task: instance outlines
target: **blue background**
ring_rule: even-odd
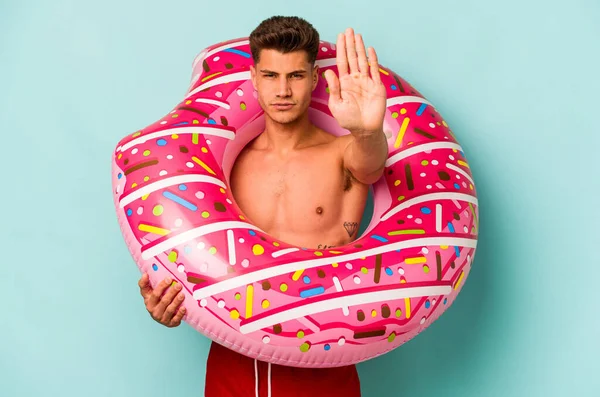
[[[597,152],[600,145],[597,108],[600,85],[600,2],[592,0],[551,1],[414,1],[382,0],[368,4],[364,1],[229,1],[217,2],[181,0],[173,3],[142,1],[1,1],[0,10],[0,163],[2,183],[0,198],[1,244],[0,396],[126,396],[203,395],[206,356],[210,342],[187,325],[172,330],[158,325],[147,315],[136,284],[139,274],[120,235],[112,203],[110,180],[110,157],[118,139],[161,118],[182,98],[191,76],[191,64],[196,54],[212,43],[247,35],[264,18],[276,14],[305,16],[329,42],[350,25],[378,50],[380,62],[396,71],[434,103],[459,138],[474,171],[480,202],[481,235],[473,270],[457,302],[424,333],[390,354],[358,365],[364,397],[407,396],[565,396],[600,396],[600,325],[596,282],[600,276],[600,259],[594,248],[600,246],[598,197],[600,188]]]

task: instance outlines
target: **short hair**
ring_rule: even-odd
[[[255,64],[259,62],[261,49],[273,49],[283,53],[287,53],[297,51],[306,51],[309,64],[314,64],[318,55],[320,39],[318,31],[309,23],[300,17],[273,16],[262,21],[251,33],[249,39],[252,56]]]

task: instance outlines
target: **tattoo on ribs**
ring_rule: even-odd
[[[356,232],[358,228],[358,223],[356,222],[344,222],[344,227],[346,230],[349,236],[352,237]]]

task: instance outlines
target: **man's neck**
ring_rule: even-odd
[[[293,123],[285,124],[281,124],[276,122],[268,117],[265,120],[265,129],[260,138],[260,144],[261,148],[273,151],[284,155],[307,144],[315,134],[316,128],[310,121],[307,113]]]

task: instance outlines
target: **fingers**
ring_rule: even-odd
[[[345,37],[342,33],[338,34],[336,49],[336,60],[340,78],[348,74],[348,64],[346,56],[346,48]]]
[[[179,326],[184,316],[186,311],[185,307],[181,306],[177,311],[175,315],[170,321],[168,325],[170,327],[174,327]]]
[[[332,70],[326,70],[325,73],[325,78],[327,82],[328,88],[329,88],[330,100],[341,100],[340,87],[340,83],[338,78]]]
[[[359,72],[358,60],[355,45],[355,41],[354,32],[352,28],[348,28],[345,33],[345,45],[347,60],[349,68],[349,73],[355,73]]]
[[[167,301],[164,296],[165,303],[168,303],[164,312],[161,319],[161,323],[168,325],[174,320],[175,316],[179,314],[180,307],[184,300],[184,292],[179,292],[176,297],[174,297],[171,301]],[[170,288],[173,289],[175,288]]]
[[[365,46],[363,40],[362,35],[358,34],[356,36],[356,48],[358,59],[358,63],[361,75],[368,76],[369,72],[369,68],[367,59],[367,55],[365,51]]]
[[[152,292],[152,288],[149,281],[149,277],[147,273],[144,273],[138,282],[138,287],[139,285],[141,296],[145,299],[149,297]]]
[[[168,287],[166,291],[159,301],[156,305],[153,311],[155,316],[162,322],[166,320],[165,313],[168,307],[175,298],[175,297],[181,290],[181,284],[176,283],[173,285]],[[174,312],[169,315],[173,316]]]
[[[158,284],[150,295],[148,299],[148,305],[152,307],[156,306],[159,303],[164,292],[168,287],[171,283],[173,281],[169,278],[165,278]]]
[[[371,77],[375,83],[380,83],[381,79],[377,55],[374,48],[370,47],[369,47],[368,51],[369,55],[369,60]]]

